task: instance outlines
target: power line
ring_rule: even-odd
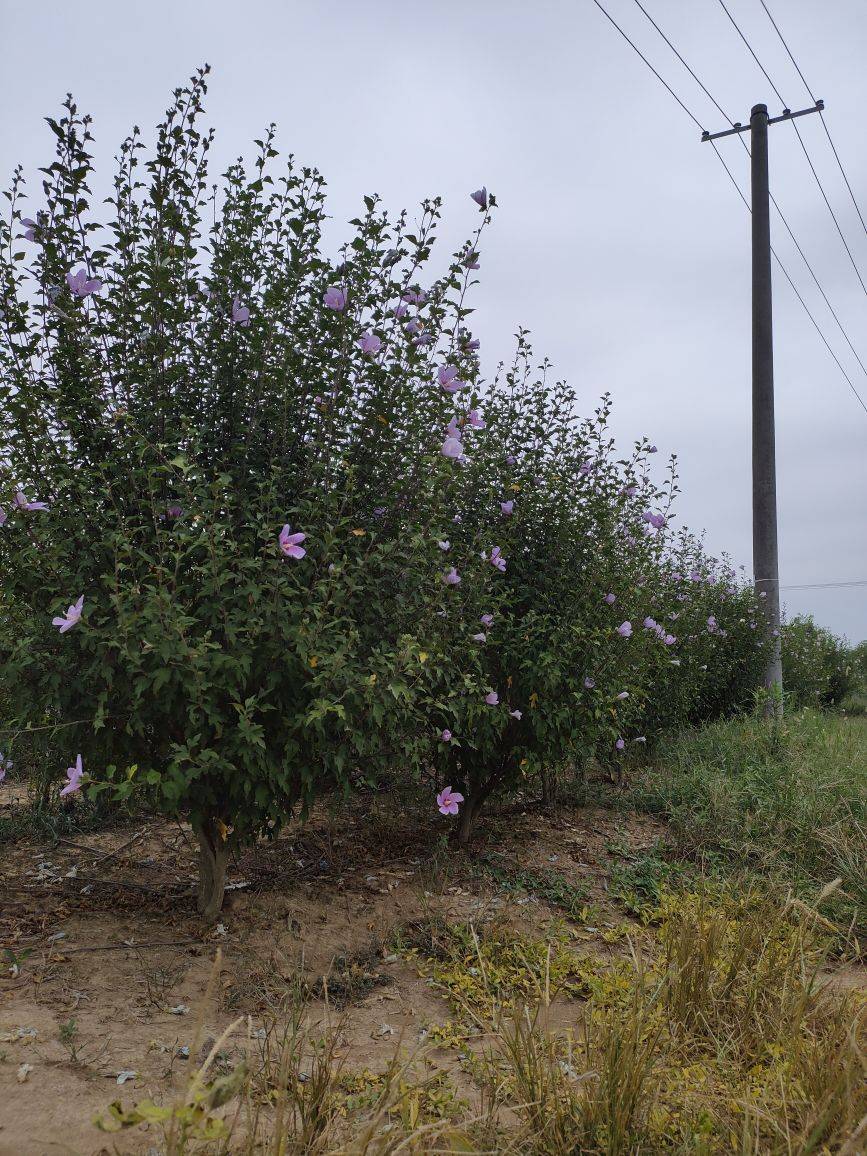
[[[818,188],[826,205],[863,291],[867,297],[867,287],[850,248],[814,165],[797,124],[793,119],[792,125]],[[783,106],[787,107],[784,99],[745,35],[737,23],[723,0],[719,0],[720,5],[740,38]],[[812,98],[812,93],[808,87],[808,91]]]
[[[822,112],[820,116],[822,125],[847,189],[865,233],[867,233],[867,224],[862,213],[836,147],[834,143]],[[789,46],[764,0],[760,0],[762,6],[811,99],[816,100],[810,87]]]
[[[854,587],[867,586],[867,579],[856,579],[858,580],[839,581],[819,583],[801,584],[789,585],[781,586],[781,589],[796,590]]]
[[[867,377],[867,369],[848,335],[786,218],[775,197],[770,194],[773,205],[803,260],[843,336],[861,368]],[[782,272],[862,408],[867,412],[867,406],[825,337],[816,320],[775,250],[771,247],[772,254]],[[710,92],[668,37],[639,0],[633,0],[637,6],[726,121],[734,127],[734,122]],[[714,141],[711,140],[712,147],[735,189],[748,210],[752,212],[751,207]],[[611,21],[633,48],[636,48],[619,26]],[[751,151],[740,134],[739,139],[749,157]],[[698,119],[686,109],[695,123]],[[685,107],[677,97],[680,107]],[[732,18],[723,4],[727,14]],[[643,60],[647,59],[640,53]]]

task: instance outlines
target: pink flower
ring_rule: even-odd
[[[452,738],[452,732],[446,728],[441,731],[440,740],[445,743],[449,743]]]
[[[486,695],[484,700],[487,705],[494,706],[499,705],[499,697],[496,691],[492,690]]]
[[[368,354],[376,354],[380,351],[382,344],[381,340],[377,335],[365,331],[359,339],[357,343],[362,352]]]
[[[23,491],[18,490],[13,500],[13,505],[17,508],[29,511],[44,511],[48,509],[48,503],[42,502],[32,502],[27,499]]]
[[[89,278],[86,270],[83,268],[74,274],[70,272],[66,274],[66,280],[72,294],[82,299],[90,295],[97,295],[101,293],[103,282],[98,278]]]
[[[446,438],[441,448],[441,454],[451,459],[459,459],[464,454],[464,448],[459,436],[456,434],[447,433]]]
[[[326,291],[323,297],[323,302],[327,308],[337,311],[341,311],[345,308],[346,302],[346,294],[345,290],[337,286],[330,286]]]
[[[469,411],[466,418],[466,424],[470,427],[476,429],[482,429],[486,428],[486,424],[480,415],[478,410],[474,408]]]
[[[67,783],[60,792],[60,797],[64,797],[80,790],[81,782],[83,775],[82,758],[81,754],[77,754],[75,766],[67,768]]]
[[[677,640],[676,636],[670,634],[666,634],[663,639],[664,645],[671,646],[675,644]]]
[[[66,632],[79,622],[82,614],[84,596],[82,595],[76,602],[68,607],[65,616],[61,617],[54,617],[52,620],[52,625],[59,626],[61,635]]]
[[[624,740],[619,736],[615,743],[616,750],[621,751],[625,748],[625,744]]]
[[[445,392],[453,394],[463,389],[465,384],[458,376],[458,369],[453,365],[446,365],[438,369],[437,376],[438,381],[441,387]]]
[[[506,561],[502,556],[500,547],[496,546],[492,548],[489,556],[482,555],[483,559],[488,561],[501,572],[505,572],[506,566]]]
[[[241,305],[239,298],[235,297],[232,304],[231,315],[232,322],[242,327],[249,327],[250,316],[250,312],[248,307]]]
[[[446,786],[436,797],[436,803],[441,814],[446,815],[458,815],[459,805],[464,801],[464,796],[458,792],[453,792],[451,786]]]
[[[452,586],[456,586],[460,584],[462,580],[456,568],[452,567],[443,577],[443,582],[448,585]]]
[[[480,209],[485,210],[488,208],[489,200],[486,187],[483,187],[471,193],[471,198],[479,205]]]
[[[285,557],[300,559],[306,555],[306,550],[299,544],[306,539],[306,533],[290,533],[291,528],[289,524],[285,524],[280,533],[278,540],[280,548]]]
[[[607,593],[603,599],[607,604],[612,605],[616,602],[616,595],[612,593]]]
[[[505,516],[512,516],[514,505],[514,500],[511,499],[504,502],[500,502],[501,513]]]
[[[485,626],[489,628],[493,622],[493,615],[489,613],[485,613],[480,618],[480,622]]]
[[[622,623],[617,629],[617,633],[624,638],[629,638],[632,634],[632,627],[631,622],[627,620]]]

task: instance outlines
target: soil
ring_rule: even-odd
[[[454,921],[478,921],[492,914],[540,936],[562,914],[534,895],[503,887],[480,867],[491,860],[513,870],[552,870],[573,884],[585,884],[593,922],[572,925],[582,950],[611,955],[609,928],[623,924],[626,915],[606,891],[609,872],[618,858],[650,849],[665,832],[655,820],[589,808],[564,810],[552,818],[534,810],[503,812],[486,822],[472,853],[436,853],[429,820],[374,796],[333,815],[322,809],[306,824],[240,853],[230,866],[226,905],[217,926],[203,926],[195,911],[196,848],[189,827],[152,817],[52,842],[23,838],[7,846],[0,862],[0,948],[6,961],[0,972],[0,1156],[40,1156],[159,1152],[158,1135],[139,1128],[109,1137],[92,1123],[116,1099],[127,1107],[148,1097],[165,1104],[182,1085],[191,1061],[182,1051],[213,1039],[242,1017],[224,1051],[279,1024],[299,983],[312,997],[306,1012],[312,1022],[337,1021],[346,1071],[381,1070],[399,1046],[415,1049],[426,1027],[449,1020],[450,1006],[412,961],[393,951],[397,929],[434,912]],[[461,1092],[468,1079],[452,1049],[432,1053]],[[0,787],[0,814],[22,804],[13,784]]]

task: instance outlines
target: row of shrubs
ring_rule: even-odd
[[[783,681],[787,705],[794,708],[812,707],[824,710],[858,710],[860,697],[867,692],[867,644],[851,647],[842,639],[816,624],[810,615],[793,617],[781,627],[781,645],[783,668]]]
[[[486,799],[524,784],[552,765],[628,759],[667,727],[736,711],[749,702],[764,662],[767,632],[762,604],[729,565],[711,559],[695,536],[671,528],[677,481],[673,460],[661,481],[650,470],[657,449],[642,437],[620,458],[609,433],[610,399],[582,419],[573,390],[534,359],[527,335],[519,331],[514,360],[483,379],[468,300],[495,201],[483,188],[471,194],[477,224],[465,245],[437,266],[440,200],[424,201],[418,221],[389,217],[370,196],[336,262],[326,257],[324,184],[316,171],[290,163],[274,174],[274,129],[261,138],[253,166],[231,165],[215,193],[207,170],[211,135],[199,128],[207,77],[203,71],[176,95],[149,153],[136,130],[120,149],[107,224],[91,211],[90,124],[70,99],[55,122],[56,160],[45,168],[39,209],[29,209],[23,176],[16,173],[0,235],[2,294],[0,474],[0,613],[0,685],[6,705],[4,758],[51,767],[65,791],[124,798],[137,791],[162,812],[189,816],[202,846],[202,911],[220,907],[227,849],[304,814],[318,796],[359,786],[430,789],[432,829],[456,821],[464,841]]]

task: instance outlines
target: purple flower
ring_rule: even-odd
[[[0,528],[7,522],[8,516],[5,510],[0,506]]]
[[[603,601],[612,606],[616,601],[616,594],[609,592],[604,596]]]
[[[382,344],[381,339],[367,330],[359,339],[357,343],[362,352],[368,354],[376,354],[380,351]]]
[[[407,303],[422,305],[427,301],[427,296],[426,292],[419,290],[418,291],[410,289],[403,293],[401,300]]]
[[[373,513],[374,517],[379,518],[384,517],[387,512],[387,507],[380,506],[373,509]]]
[[[452,732],[446,728],[441,731],[440,740],[445,743],[449,743],[452,738]]]
[[[44,511],[48,509],[48,503],[42,502],[33,502],[29,501],[23,491],[18,490],[13,500],[13,504],[16,508],[29,511]]]
[[[653,445],[649,447],[648,452],[650,454],[654,454],[658,452],[657,447]]]
[[[436,797],[436,803],[441,814],[446,815],[457,815],[459,810],[459,804],[464,801],[464,796],[458,792],[453,792],[450,785],[442,790]]]
[[[478,409],[471,409],[467,415],[466,420],[466,424],[472,428],[477,429],[482,429],[486,428],[486,424],[479,413]]]
[[[423,331],[423,327],[417,319],[411,319],[405,326],[405,332],[411,336],[415,336]]]
[[[501,572],[505,572],[506,566],[506,561],[502,556],[500,547],[494,546],[486,560]],[[485,560],[485,554],[481,555]]]
[[[644,620],[643,625],[644,629],[653,630],[657,630],[657,623],[653,618],[648,616]]]
[[[510,716],[514,718],[519,721],[520,721],[522,717],[522,713],[520,709],[514,709],[509,711]]]
[[[7,772],[13,770],[13,764],[12,760],[0,752],[0,783],[5,779]]]
[[[625,748],[625,744],[624,740],[619,736],[615,743],[615,747],[617,751],[621,751]]]
[[[623,496],[630,498],[634,498],[637,493],[637,486],[631,485],[626,487],[621,491]]]
[[[232,322],[242,327],[249,327],[250,317],[250,313],[249,308],[241,304],[239,298],[235,297],[232,304],[231,315]]]
[[[677,640],[676,636],[670,634],[666,634],[663,639],[664,645],[669,646],[669,647],[675,644]]]
[[[176,520],[181,518],[183,514],[183,509],[179,504],[174,503],[167,505],[165,517],[169,520]]]
[[[447,540],[440,540],[436,543],[441,551],[446,552],[450,550],[450,542]]]
[[[86,270],[83,268],[74,274],[70,272],[66,274],[66,280],[72,294],[82,299],[90,295],[97,295],[101,293],[103,282],[98,278],[89,278]]]
[[[463,456],[464,449],[457,431],[451,433],[447,431],[447,436],[441,448],[441,454],[451,459],[458,459]]]
[[[583,684],[586,689],[591,689],[595,688],[595,680],[589,677],[584,677]]]
[[[580,465],[579,469],[579,473],[585,476],[589,475],[592,469],[592,465],[585,461]]]
[[[406,303],[399,303],[393,310],[394,315],[398,320],[404,317],[408,311],[408,307]]]
[[[299,544],[306,539],[306,533],[291,533],[291,528],[289,524],[285,524],[280,533],[278,540],[280,548],[285,557],[299,559],[303,558],[306,554],[306,550]]]
[[[463,389],[465,384],[458,376],[458,369],[453,365],[446,365],[438,369],[437,374],[438,382],[443,390],[448,393],[453,394]]]
[[[460,523],[462,522],[462,518],[460,514],[455,514],[452,519],[453,523]]]
[[[513,466],[517,463],[517,458],[513,455],[508,455],[505,460],[506,466]]]
[[[484,700],[487,705],[494,706],[499,705],[499,697],[496,691],[492,690],[486,695]]]
[[[38,222],[30,218],[22,218],[21,223],[25,228],[24,238],[29,241],[37,241],[37,233],[41,231],[42,226]]]
[[[81,782],[83,776],[82,757],[79,753],[74,766],[67,768],[67,783],[60,792],[60,797],[64,797],[80,790]]]
[[[342,311],[346,305],[346,294],[345,290],[338,286],[330,286],[326,291],[323,297],[323,302],[326,307],[335,311]]]
[[[456,586],[461,583],[462,579],[456,569],[453,566],[443,577],[443,582],[448,585],[452,586]]]
[[[627,620],[622,623],[617,629],[617,633],[624,638],[629,638],[632,634],[632,626],[631,622]]]
[[[484,613],[480,618],[481,623],[489,629],[493,622],[493,615],[489,613]]]
[[[614,696],[618,700],[624,700],[629,697],[629,692],[623,691]]]
[[[484,632],[480,632],[472,635],[472,640],[481,643],[485,643],[487,640],[487,636]]]
[[[52,620],[52,625],[58,626],[61,634],[66,632],[79,622],[82,614],[84,596],[82,595],[77,601],[68,607],[65,616],[61,617],[54,617]]]
[[[501,513],[505,516],[512,516],[514,505],[514,500],[511,499],[504,502],[500,502]]]
[[[479,339],[470,339],[465,342],[464,348],[470,351],[477,351],[480,347],[480,343]]]
[[[479,206],[483,210],[487,210],[489,201],[486,187],[483,186],[482,188],[471,193],[471,197]]]

